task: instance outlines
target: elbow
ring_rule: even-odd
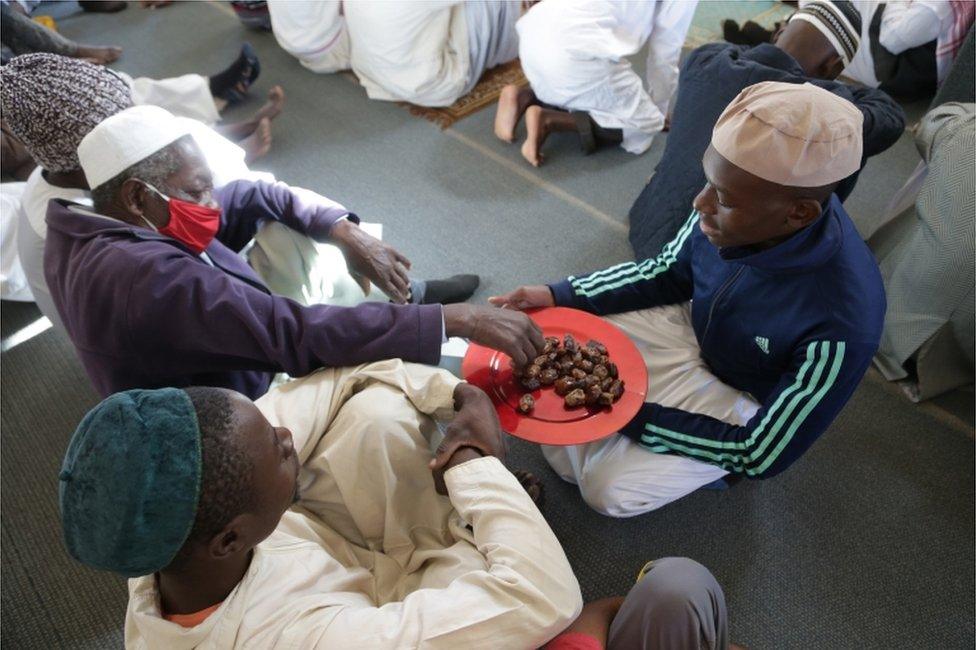
[[[556,580],[543,591],[546,597],[548,613],[543,616],[546,620],[545,628],[554,636],[564,630],[577,619],[583,609],[583,600],[578,581],[570,569],[565,580]]]

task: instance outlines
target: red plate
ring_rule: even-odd
[[[471,342],[460,369],[465,380],[483,389],[492,398],[503,430],[528,441],[551,445],[575,445],[602,439],[619,430],[635,416],[645,400],[647,389],[647,370],[643,357],[633,342],[614,325],[590,313],[568,308],[554,307],[534,311],[529,314],[547,336],[561,337],[569,333],[582,345],[593,338],[606,346],[612,361],[617,364],[619,376],[625,383],[625,392],[611,408],[566,408],[562,397],[558,396],[551,386],[531,392],[535,402],[535,409],[527,415],[516,410],[519,400],[525,392],[513,377],[509,356]]]

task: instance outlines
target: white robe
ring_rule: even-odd
[[[953,13],[947,0],[916,0],[912,2],[873,0],[852,0],[861,17],[862,26],[859,46],[850,64],[843,70],[842,75],[876,89],[881,83],[876,75],[871,45],[870,27],[876,11],[882,4],[886,5],[878,33],[878,42],[892,54],[898,55],[911,48],[919,47],[936,39],[953,25]],[[800,1],[800,7],[808,4],[810,0]]]
[[[290,428],[302,464],[302,500],[284,516],[275,532],[257,547],[246,576],[214,613],[193,629],[161,619],[154,576],[129,580],[130,600],[126,620],[126,647],[136,649],[227,648],[386,648],[512,649],[540,647],[574,620],[582,605],[579,587],[559,542],[520,484],[498,460],[490,457],[469,461],[445,473],[450,497],[436,495],[428,466],[431,436],[436,435],[435,419],[452,417],[453,390],[458,380],[443,370],[391,360],[353,368],[324,370],[271,390],[256,403],[272,423]]]
[[[279,45],[290,54],[298,59],[303,66],[316,73],[332,73],[350,68],[351,45],[340,0],[269,0],[268,5],[273,34]]]
[[[569,110],[585,112],[601,127],[623,129],[622,149],[639,155],[648,149],[654,137],[663,127],[668,105],[677,85],[679,56],[697,5],[697,0],[561,0],[557,2],[542,1],[531,9],[516,23],[520,41],[519,54],[523,70],[539,101]],[[647,89],[626,58],[637,53],[648,41]]]
[[[406,2],[382,2],[361,0],[343,4],[351,45],[351,66],[370,98],[389,101],[404,101],[423,106],[449,106],[474,87],[485,70],[513,59],[518,55],[514,28],[521,6],[514,0],[474,0],[464,1],[413,0]]]
[[[33,298],[28,281],[17,253],[17,234],[22,211],[21,198],[26,184],[22,182],[0,183],[0,299],[22,302],[32,302]]]
[[[120,71],[113,71],[129,84],[134,105],[153,105],[161,107],[178,116],[197,120],[208,126],[213,126],[221,119],[210,90],[208,78],[198,74],[188,74],[177,77],[158,79],[144,77],[134,78]]]

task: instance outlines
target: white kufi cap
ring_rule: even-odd
[[[184,121],[180,120],[164,109],[149,105],[141,105],[126,109],[107,118],[94,127],[81,141],[78,148],[78,156],[89,187],[93,189],[114,177],[128,168],[164,148],[190,132]]]

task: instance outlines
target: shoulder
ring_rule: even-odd
[[[723,42],[705,44],[695,49],[690,53],[682,67],[682,74],[686,71],[692,72],[696,69],[717,61],[737,58],[742,49],[732,44]]]
[[[882,332],[886,307],[886,298],[884,285],[880,270],[873,254],[861,237],[846,213],[842,211],[836,215],[843,239],[837,254],[815,274],[815,281],[818,287],[825,314],[829,314],[828,323],[836,337],[876,347]]]

